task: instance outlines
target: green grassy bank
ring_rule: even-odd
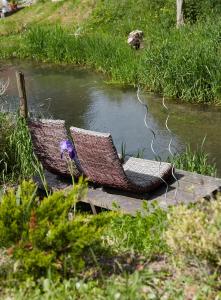
[[[148,1],[141,0],[137,1],[95,1],[91,0],[79,1],[67,0],[55,4],[43,1],[30,8],[25,8],[11,17],[0,22],[0,34],[1,38],[0,59],[9,59],[14,57],[35,59],[41,61],[84,65],[105,73],[111,81],[125,84],[140,85],[148,90],[163,94],[168,97],[178,98],[184,101],[221,104],[221,90],[220,83],[221,79],[220,36],[221,24],[219,16],[221,9],[219,1],[203,1],[187,0],[185,7],[185,18],[186,26],[177,30],[175,22],[176,14],[175,1],[168,0]],[[144,48],[138,51],[130,48],[126,42],[128,33],[137,28],[143,30],[145,35]]]

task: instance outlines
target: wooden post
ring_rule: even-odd
[[[176,0],[177,12],[177,28],[181,27],[180,26],[184,25],[184,17],[183,10],[184,0]]]
[[[97,212],[95,207],[93,203],[89,200],[89,203],[93,214],[96,215],[97,215]]]
[[[21,72],[16,71],[17,84],[19,96],[20,101],[19,110],[20,116],[24,117],[26,120],[28,116],[27,97],[26,94],[25,83],[24,74]]]

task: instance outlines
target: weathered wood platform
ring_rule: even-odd
[[[116,190],[104,188],[89,186],[87,196],[80,201],[95,205],[93,206],[104,208],[110,210],[114,210],[118,209],[125,213],[133,215],[137,212],[145,213],[144,202],[149,203],[154,201],[158,203],[159,206],[165,209],[170,206],[182,203],[187,204],[196,202],[200,199],[205,198],[210,199],[214,198],[217,193],[221,191],[221,179],[197,174],[180,170],[176,170],[176,177],[178,178],[178,182],[173,181],[169,183],[169,187],[166,194],[166,186],[162,184],[161,188],[149,194],[138,195],[136,194],[130,194]],[[46,171],[45,175],[49,186],[52,190],[68,188],[72,184],[62,180],[58,177]],[[38,179],[39,186],[41,184]]]

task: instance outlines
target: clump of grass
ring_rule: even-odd
[[[149,257],[156,256],[165,253],[167,250],[166,242],[163,238],[163,232],[166,227],[167,219],[166,212],[159,208],[155,207],[154,211],[146,216],[142,216],[139,212],[134,218],[128,215],[122,215],[113,217],[109,225],[108,226],[107,231],[104,237],[105,243],[111,246],[114,251],[118,252],[127,252],[142,253]]]
[[[168,97],[179,98],[185,101],[202,102],[215,102],[219,101],[221,92],[219,82],[221,77],[220,68],[216,68],[221,65],[221,61],[218,54],[220,49],[219,38],[219,34],[221,23],[217,22],[216,24],[197,24],[193,26],[187,26],[179,31],[172,29],[163,33],[167,38],[162,40],[162,32],[159,33],[146,49],[137,53],[132,49],[130,49],[122,37],[118,36],[114,36],[110,39],[109,34],[101,32],[97,34],[93,33],[80,36],[75,36],[71,32],[60,27],[35,26],[28,33],[24,41],[25,45],[25,55],[39,60],[62,63],[68,63],[86,65],[94,68],[105,73],[111,77],[113,81],[129,84],[141,84],[148,89],[153,91],[162,93]]]
[[[0,164],[1,168],[0,175],[0,182],[2,183],[19,181],[21,179],[30,177],[34,172],[33,162],[37,161],[36,160],[33,153],[31,138],[29,132],[26,122],[23,118],[7,113],[0,113],[0,145],[1,149],[0,158]]]
[[[177,260],[188,263],[194,261],[199,263],[203,263],[216,270],[220,273],[221,267],[221,256],[220,249],[221,245],[220,236],[221,225],[220,221],[221,217],[221,201],[213,201],[210,203],[204,201],[203,199],[201,203],[190,208],[183,206],[174,207],[170,212],[168,217],[169,219],[169,225],[166,231],[165,236],[168,244]]]
[[[194,151],[191,149],[190,145],[187,146],[184,152],[180,154],[176,154],[174,157],[170,158],[169,157],[169,161],[175,165],[175,168],[188,171],[193,172],[204,175],[212,176],[216,177],[217,169],[215,163],[211,164],[209,161],[209,157],[207,153],[203,150],[203,145],[202,143],[201,147]]]
[[[136,74],[134,71],[136,68],[137,57],[135,54],[120,37],[115,36],[111,38],[106,34],[97,34],[80,36],[76,36],[69,31],[58,26],[54,27],[40,26],[42,27],[36,26],[29,31],[24,42],[26,46],[26,55],[35,59],[46,61],[61,63],[70,63],[90,66],[106,74],[111,76],[112,80],[124,83],[136,82]]]
[[[221,27],[221,22],[215,23],[200,23],[192,26],[187,25],[180,30],[172,29],[169,32],[165,32],[166,38],[156,39],[150,47],[146,50],[141,67],[140,76],[140,81],[154,91],[160,92],[169,97],[178,98],[185,101],[200,102],[215,102],[220,100],[220,88],[218,83],[221,75],[216,66],[220,66],[221,62],[218,56],[220,49],[220,36],[219,32]]]

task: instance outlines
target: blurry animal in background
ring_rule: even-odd
[[[139,30],[135,30],[131,32],[130,33],[128,37],[127,42],[130,46],[134,47],[137,51],[140,47],[141,43],[143,40],[144,35],[143,31]]]

